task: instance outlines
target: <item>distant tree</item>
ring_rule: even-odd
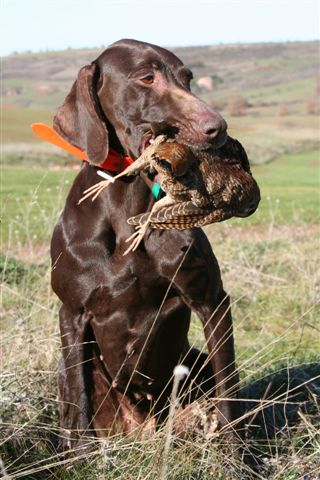
[[[305,105],[306,111],[307,114],[312,115],[317,115],[319,112],[319,103],[316,98],[315,98],[307,100]]]
[[[284,104],[280,104],[278,110],[278,116],[282,117],[287,116],[289,112],[287,106]]]
[[[223,83],[223,80],[219,75],[215,74],[210,76],[212,77],[211,78],[213,82],[213,85],[216,87],[218,87],[219,84]]]
[[[215,110],[219,112],[225,109],[226,107],[226,102],[222,99],[220,99],[216,97],[215,96],[214,100],[210,101],[209,103],[211,107]]]
[[[202,61],[195,61],[195,62],[188,64],[188,68],[192,69],[191,70],[195,68],[203,68],[205,67],[205,63]]]
[[[247,106],[248,108],[248,103],[246,99],[242,96],[238,95],[230,99],[230,100],[227,106],[227,109],[230,115],[235,116],[241,116],[246,114]]]
[[[316,92],[315,92],[317,97],[320,97],[320,74],[318,74],[316,78]]]

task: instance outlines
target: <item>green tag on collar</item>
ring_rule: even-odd
[[[162,192],[161,187],[159,183],[153,183],[151,190],[152,193],[155,199],[158,200],[160,197]]]

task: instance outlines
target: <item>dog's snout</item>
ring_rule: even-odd
[[[193,112],[191,125],[195,134],[198,138],[198,142],[208,145],[212,145],[217,148],[223,145],[227,138],[227,130],[228,126],[227,123],[221,115],[217,112],[208,107],[204,102],[200,101],[197,103],[198,111]]]
[[[220,116],[214,116],[210,115],[200,120],[199,124],[199,128],[202,134],[207,136],[208,141],[215,140],[219,135],[225,133],[227,129],[227,124],[225,120]]]

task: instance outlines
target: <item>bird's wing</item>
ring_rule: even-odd
[[[221,221],[224,213],[222,210],[213,210],[210,208],[203,208],[197,207],[190,201],[185,202],[178,202],[172,206],[161,208],[161,209],[150,214],[150,212],[140,214],[130,218],[127,220],[127,224],[140,226],[149,220],[150,227],[156,229],[187,229],[208,224],[214,222]]]

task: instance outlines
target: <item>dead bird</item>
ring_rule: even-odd
[[[234,216],[245,217],[254,213],[260,201],[260,193],[259,188],[251,173],[249,162],[245,150],[237,140],[228,137],[227,142],[220,149],[192,152],[198,161],[198,173],[203,179],[198,181],[193,177],[192,168],[188,169],[181,177],[171,178],[169,174],[162,181],[163,188],[169,198],[175,198],[175,202],[164,204],[157,202],[150,213],[145,213],[129,218],[127,223],[137,226],[137,232],[129,238],[140,238],[140,233],[144,234],[147,226],[156,229],[185,229],[204,226],[208,224],[225,220]],[[198,205],[184,194],[186,185],[197,190],[196,184],[205,187],[207,196],[199,196],[208,200]],[[171,144],[167,142],[166,149],[174,148]],[[182,193],[178,202],[179,192]]]
[[[201,171],[199,169],[200,160],[198,156],[188,147],[171,140],[166,141],[168,142],[161,143],[151,155],[151,160],[154,168],[158,174],[157,179],[159,180],[162,190],[176,202],[190,200],[195,206],[202,207],[208,204],[210,200]]]
[[[83,192],[83,197],[79,200],[78,204],[80,204],[85,200],[91,196],[93,202],[101,192],[111,183],[113,183],[120,178],[126,176],[134,175],[138,173],[144,169],[152,167],[152,155],[161,144],[167,140],[167,137],[164,135],[160,135],[154,139],[153,143],[148,146],[143,152],[138,159],[123,171],[109,180],[104,180],[97,183],[89,188]]]
[[[107,180],[101,181],[84,191],[84,194],[78,203],[82,203],[86,199],[92,196],[92,201],[111,183],[125,176],[134,175],[146,169],[157,174],[162,190],[172,197],[175,201],[183,201],[190,200],[195,206],[203,206],[209,202],[209,198],[204,184],[201,172],[199,170],[199,160],[189,147],[179,144],[163,135],[159,135],[153,141],[143,152],[137,160],[118,175],[114,176],[112,180]],[[176,182],[179,177],[180,181]]]
[[[216,150],[194,151],[186,145],[181,145],[163,135],[158,135],[137,160],[125,170],[113,178],[114,181],[124,176],[135,174],[146,169],[157,172],[162,190],[167,194],[154,204],[151,211],[129,218],[128,223],[136,226],[136,230],[127,240],[130,244],[124,255],[137,249],[149,226],[154,229],[185,229],[202,226],[227,219],[233,216],[247,216],[252,214],[256,209],[260,200],[260,194],[258,186],[251,174],[249,163],[246,153],[240,142],[229,137],[224,146]],[[91,196],[95,199],[105,187],[109,185],[110,181],[102,181],[85,191],[84,196],[79,203]]]
[[[149,214],[150,218],[155,215],[157,211],[171,207],[177,203],[189,202],[196,207],[201,207],[209,204],[210,199],[204,183],[202,174],[199,168],[199,159],[187,146],[179,144],[173,140],[168,138],[164,135],[158,135],[154,140],[152,144],[147,147],[135,162],[111,180],[105,180],[97,183],[85,191],[83,196],[78,203],[80,203],[89,197],[92,197],[92,201],[111,183],[122,177],[136,174],[142,170],[147,169],[156,173],[162,190],[166,193],[165,197],[157,201]],[[140,224],[136,232],[126,240],[132,242],[124,254],[136,250],[147,230],[149,223],[150,223],[147,217],[144,222]]]
[[[151,166],[157,172],[157,176],[162,190],[167,194],[155,203],[152,208],[151,212],[145,214],[138,224],[132,223],[138,225],[136,230],[126,241],[131,243],[124,255],[137,248],[144,236],[153,218],[158,218],[157,215],[160,212],[165,215],[173,209],[177,205],[181,206],[190,204],[195,208],[200,208],[210,204],[210,198],[206,188],[202,172],[199,167],[200,165],[199,157],[187,146],[179,144],[173,140],[167,138],[167,142],[160,142],[152,152],[149,161]],[[132,217],[133,220],[138,217]]]

